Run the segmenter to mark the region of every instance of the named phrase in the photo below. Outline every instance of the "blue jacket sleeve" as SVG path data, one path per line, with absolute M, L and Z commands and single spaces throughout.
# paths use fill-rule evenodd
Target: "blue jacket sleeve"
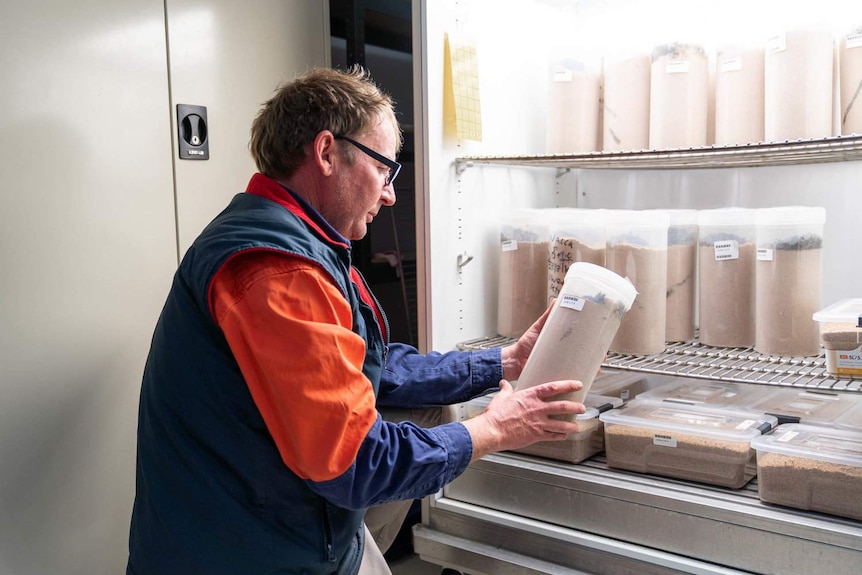
M 341 476 L 325 482 L 307 482 L 311 489 L 334 504 L 351 509 L 360 509 L 391 501 L 419 498 L 436 492 L 463 472 L 472 458 L 472 443 L 466 428 L 460 423 L 450 423 L 432 428 L 421 428 L 409 422 L 396 424 L 385 421 L 379 416 L 363 442 L 353 465 Z
M 393 343 L 389 348 L 377 398 L 377 405 L 387 407 L 420 408 L 454 404 L 466 401 L 498 386 L 502 377 L 501 348 L 475 351 L 457 351 L 423 354 L 414 348 L 405 344 Z

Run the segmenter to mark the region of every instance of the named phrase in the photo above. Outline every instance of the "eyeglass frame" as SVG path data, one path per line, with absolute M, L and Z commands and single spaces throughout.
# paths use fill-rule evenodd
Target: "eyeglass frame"
M 343 140 L 354 146 L 367 155 L 383 164 L 389 168 L 389 172 L 384 185 L 389 186 L 394 181 L 403 166 L 398 162 L 390 159 L 347 136 L 340 134 L 333 134 L 335 140 Z

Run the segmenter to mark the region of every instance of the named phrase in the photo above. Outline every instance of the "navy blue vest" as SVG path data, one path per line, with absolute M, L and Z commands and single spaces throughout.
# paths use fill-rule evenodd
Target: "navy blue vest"
M 364 302 L 356 285 L 350 280 L 350 248 L 327 239 L 278 203 L 250 194 L 239 194 L 196 240 L 181 262 L 154 334 L 144 374 L 139 410 L 137 488 L 130 537 L 129 573 L 140 575 L 247 574 L 267 573 L 356 574 L 363 549 L 362 511 L 335 507 L 309 489 L 305 482 L 284 465 L 223 335 L 211 315 L 207 294 L 213 277 L 230 256 L 244 250 L 265 249 L 288 252 L 317 262 L 330 274 L 352 307 L 354 331 L 368 342 L 363 370 L 377 392 L 384 359 L 384 337 L 372 306 Z M 285 349 L 284 353 L 307 353 L 307 349 Z

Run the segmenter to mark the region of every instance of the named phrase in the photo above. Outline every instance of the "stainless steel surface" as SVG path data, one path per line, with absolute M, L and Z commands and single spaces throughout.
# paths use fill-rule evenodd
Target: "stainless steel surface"
M 676 570 L 659 572 L 710 573 L 703 565 L 747 572 L 809 575 L 813 573 L 852 573 L 862 564 L 862 523 L 767 505 L 758 500 L 755 483 L 738 491 L 608 469 L 599 457 L 579 465 L 560 464 L 531 457 L 504 453 L 489 456 L 475 463 L 429 504 L 426 524 L 434 530 L 511 550 L 521 550 L 524 537 L 535 541 L 534 555 L 541 558 L 553 557 L 564 566 L 584 568 L 584 551 L 572 550 L 572 557 L 560 552 L 548 553 L 549 545 L 561 543 Z M 484 532 L 487 523 L 512 529 L 506 537 L 498 528 Z M 599 561 L 588 572 L 619 573 L 603 569 Z M 616 543 L 626 542 L 619 549 L 601 542 L 612 539 Z M 651 552 L 625 551 L 628 545 Z M 685 557 L 694 561 L 696 566 L 680 563 Z M 653 556 L 657 549 L 668 557 Z
M 794 165 L 855 160 L 862 159 L 862 135 L 830 137 L 819 139 L 723 146 L 710 146 L 680 149 L 623 151 L 619 152 L 597 152 L 582 154 L 528 155 L 514 156 L 469 156 L 456 158 L 456 170 L 459 173 L 475 164 L 491 164 L 545 167 L 562 169 L 579 168 L 608 169 L 679 169 L 733 167 L 755 167 L 781 165 Z

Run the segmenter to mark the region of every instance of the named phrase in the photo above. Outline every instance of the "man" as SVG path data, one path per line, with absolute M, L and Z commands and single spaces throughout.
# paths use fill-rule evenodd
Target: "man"
M 199 235 L 182 260 L 155 331 L 143 378 L 138 425 L 137 489 L 131 524 L 129 575 L 297 573 L 322 574 L 389 573 L 362 520 L 368 506 L 432 494 L 485 454 L 545 440 L 565 438 L 577 425 L 550 416 L 583 412 L 582 404 L 545 399 L 580 388 L 580 382 L 554 382 L 516 393 L 504 378 L 518 378 L 547 313 L 516 343 L 501 350 L 421 354 L 409 346 L 387 342 L 387 319 L 358 272 L 350 264 L 350 240 L 362 238 L 381 207 L 395 204 L 393 181 L 400 167 L 395 160 L 401 139 L 390 98 L 381 93 L 361 68 L 345 72 L 317 68 L 281 87 L 252 123 L 250 149 L 260 172 Z M 469 421 L 428 428 L 382 421 L 376 406 L 422 408 L 464 401 L 499 385 L 501 391 L 484 414 Z

